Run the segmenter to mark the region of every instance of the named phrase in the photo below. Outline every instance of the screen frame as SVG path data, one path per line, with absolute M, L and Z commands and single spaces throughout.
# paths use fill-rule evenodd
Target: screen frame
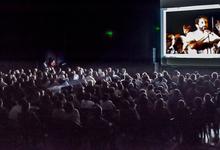
M 179 7 L 161 8 L 160 11 L 161 17 L 160 15 L 161 21 L 161 55 L 161 59 L 164 58 L 188 58 L 205 59 L 216 58 L 220 58 L 220 54 L 213 54 L 203 55 L 197 54 L 199 55 L 180 54 L 167 54 L 166 51 L 166 42 L 167 30 L 166 32 L 167 26 L 167 21 L 166 23 L 167 17 L 167 12 L 173 12 L 188 11 L 201 10 L 216 9 L 220 9 L 220 4 L 214 4 L 210 5 L 199 5 L 191 6 Z

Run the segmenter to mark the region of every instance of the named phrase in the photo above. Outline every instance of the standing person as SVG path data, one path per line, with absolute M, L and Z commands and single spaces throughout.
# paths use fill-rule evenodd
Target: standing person
M 187 54 L 188 53 L 187 46 L 188 46 L 187 41 L 187 37 L 186 39 L 187 34 L 191 32 L 191 26 L 187 24 L 184 24 L 183 27 L 183 31 L 184 35 L 181 35 L 181 38 L 183 42 L 182 50 L 182 54 L 183 53 Z

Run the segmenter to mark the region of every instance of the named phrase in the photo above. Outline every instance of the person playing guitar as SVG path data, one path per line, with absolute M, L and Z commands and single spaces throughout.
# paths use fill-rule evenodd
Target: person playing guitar
M 195 21 L 195 25 L 197 29 L 195 31 L 189 32 L 186 36 L 185 42 L 187 43 L 188 54 L 197 54 L 214 53 L 213 48 L 214 50 L 214 46 L 219 45 L 220 37 L 216 34 L 208 29 L 208 18 L 204 16 L 199 16 Z

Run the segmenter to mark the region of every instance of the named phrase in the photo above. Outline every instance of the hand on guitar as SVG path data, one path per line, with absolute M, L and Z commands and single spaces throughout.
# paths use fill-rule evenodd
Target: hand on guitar
M 220 41 L 220 37 L 215 34 L 216 33 L 209 31 L 211 30 L 204 30 L 203 34 L 204 32 L 204 34 L 202 38 L 196 41 L 197 40 L 195 40 L 188 42 L 188 46 L 192 49 L 200 50 L 204 50 L 204 49 L 213 47 L 215 43 L 216 44 Z
M 211 43 L 199 41 L 192 41 L 188 44 L 188 48 L 189 47 L 192 49 L 200 50 L 204 50 L 204 49 L 212 47 L 213 44 Z

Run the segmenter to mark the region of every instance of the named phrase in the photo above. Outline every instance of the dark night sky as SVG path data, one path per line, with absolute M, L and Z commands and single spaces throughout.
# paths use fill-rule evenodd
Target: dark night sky
M 47 51 L 51 51 L 64 56 L 66 60 L 81 61 L 136 61 L 143 60 L 150 61 L 153 47 L 159 47 L 158 42 L 158 37 L 160 34 L 154 29 L 159 23 L 159 1 L 154 1 L 152 0 L 147 2 L 119 3 L 120 2 L 102 3 L 98 2 L 72 3 L 25 3 L 21 4 L 15 3 L 2 3 L 0 6 L 0 56 L 1 60 L 37 60 L 43 58 Z M 108 30 L 113 30 L 113 38 L 108 38 L 104 33 Z

